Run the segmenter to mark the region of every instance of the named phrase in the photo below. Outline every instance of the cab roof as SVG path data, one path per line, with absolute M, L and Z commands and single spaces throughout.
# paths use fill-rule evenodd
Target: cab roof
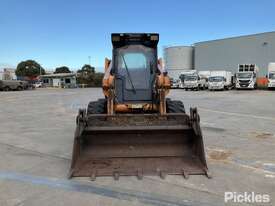
M 111 36 L 113 47 L 113 48 L 117 48 L 122 47 L 128 45 L 142 45 L 153 48 L 157 48 L 157 46 L 159 39 L 159 34 L 157 33 L 112 33 Z

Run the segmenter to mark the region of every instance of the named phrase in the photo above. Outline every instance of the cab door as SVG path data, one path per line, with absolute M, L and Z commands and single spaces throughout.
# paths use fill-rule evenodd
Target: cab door
M 134 48 L 128 48 L 121 51 L 117 57 L 118 63 L 118 73 L 117 77 L 120 83 L 117 85 L 117 89 L 120 88 L 119 90 L 122 91 L 121 97 L 123 102 L 130 102 L 132 101 L 137 102 L 152 101 L 153 79 L 153 65 L 152 61 L 151 54 L 147 52 L 143 49 L 138 46 L 134 46 Z

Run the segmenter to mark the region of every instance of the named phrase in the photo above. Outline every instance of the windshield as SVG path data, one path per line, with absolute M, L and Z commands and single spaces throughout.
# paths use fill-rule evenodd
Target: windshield
M 212 76 L 214 77 L 209 77 L 209 82 L 220 82 L 224 80 L 224 77 L 220 76 Z
M 237 73 L 237 78 L 241 79 L 245 79 L 250 78 L 252 77 L 252 73 L 247 73 L 243 72 L 245 73 Z
M 186 77 L 185 75 L 185 81 L 196 81 L 197 80 L 197 76 L 191 76 L 187 75 Z
M 154 59 L 154 50 L 141 45 L 132 45 L 128 46 L 125 46 L 118 49 L 117 48 L 117 53 L 116 68 L 117 66 L 119 74 L 125 73 L 125 70 L 132 70 L 132 72 L 136 71 L 136 70 L 140 71 L 141 70 L 152 70 L 154 69 L 156 65 Z
M 129 70 L 134 69 L 146 69 L 146 57 L 144 53 L 139 52 L 136 52 L 132 53 L 126 53 L 121 55 L 123 61 L 122 62 L 122 69 L 126 69 L 126 66 Z
M 156 65 L 155 58 L 154 49 L 150 48 L 140 45 L 127 45 L 116 50 L 115 59 L 115 66 L 118 76 L 124 77 L 125 89 L 134 91 L 141 89 L 147 89 L 150 87 L 152 74 L 156 71 Z
M 269 79 L 275 79 L 275 73 L 269 73 Z

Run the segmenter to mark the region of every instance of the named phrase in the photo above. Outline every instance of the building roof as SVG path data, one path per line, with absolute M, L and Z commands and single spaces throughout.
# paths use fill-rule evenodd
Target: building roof
M 188 46 L 184 45 L 170 45 L 172 46 L 167 45 L 169 46 L 164 46 L 163 49 L 177 48 L 194 48 L 194 46 L 192 45 Z
M 275 31 L 271 31 L 269 32 L 265 32 L 253 34 L 244 35 L 232 37 L 223 38 L 219 39 L 211 40 L 196 42 L 194 45 L 196 46 L 198 44 L 208 43 L 209 42 L 220 41 L 232 39 L 243 38 L 258 36 L 269 34 L 275 34 Z
M 3 71 L 6 72 L 15 72 L 17 70 L 13 68 L 3 68 Z
M 77 75 L 74 73 L 58 73 L 56 74 L 50 74 L 42 75 L 39 77 L 44 78 L 56 78 L 69 77 L 73 77 Z

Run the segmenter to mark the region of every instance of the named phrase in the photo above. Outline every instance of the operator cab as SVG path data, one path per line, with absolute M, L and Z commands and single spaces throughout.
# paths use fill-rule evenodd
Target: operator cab
M 123 103 L 127 102 L 131 103 L 150 102 L 153 100 L 154 92 L 153 86 L 155 82 L 155 76 L 158 70 L 157 63 L 157 46 L 159 35 L 157 34 L 112 34 L 113 54 L 113 65 L 111 73 L 115 76 L 116 91 L 115 92 L 117 97 L 116 99 L 118 103 Z

